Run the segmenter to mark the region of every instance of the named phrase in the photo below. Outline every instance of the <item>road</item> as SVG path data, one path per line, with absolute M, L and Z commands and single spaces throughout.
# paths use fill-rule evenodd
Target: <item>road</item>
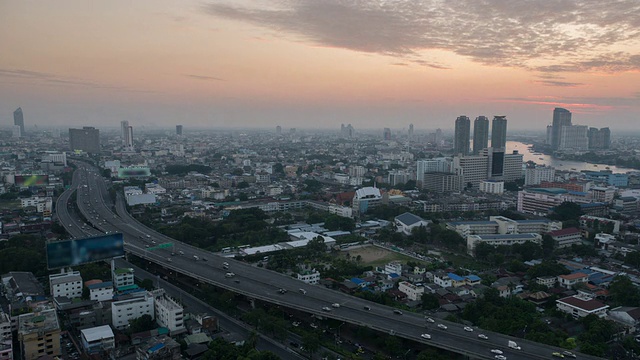
M 231 259 L 224 258 L 206 251 L 177 241 L 152 230 L 139 223 L 128 214 L 122 197 L 117 198 L 115 215 L 105 203 L 106 184 L 96 169 L 85 164 L 77 163 L 81 172 L 79 188 L 78 203 L 79 211 L 101 232 L 120 232 L 124 235 L 126 251 L 163 266 L 168 269 L 182 273 L 204 282 L 253 298 L 281 306 L 304 311 L 317 316 L 331 318 L 395 335 L 479 359 L 494 359 L 491 349 L 500 349 L 508 359 L 550 359 L 552 353 L 563 349 L 491 332 L 476 330 L 472 332 L 465 331 L 460 324 L 439 320 L 435 324 L 428 323 L 423 315 L 406 312 L 402 315 L 395 314 L 393 308 L 364 300 L 319 286 L 309 285 L 288 276 Z M 515 350 L 507 347 L 509 340 L 518 342 L 523 350 Z M 579 359 L 597 359 L 599 358 L 578 353 Z M 476 336 L 481 332 L 489 338 L 485 341 Z M 432 336 L 428 341 L 420 336 L 426 332 Z M 166 248 L 156 248 L 161 244 L 172 244 Z M 229 262 L 229 270 L 222 269 L 225 262 Z M 440 323 L 446 326 L 446 330 L 436 327 Z M 286 289 L 288 293 L 280 294 L 278 289 Z M 228 277 L 227 272 L 232 272 L 234 276 Z M 339 304 L 337 308 L 331 304 Z

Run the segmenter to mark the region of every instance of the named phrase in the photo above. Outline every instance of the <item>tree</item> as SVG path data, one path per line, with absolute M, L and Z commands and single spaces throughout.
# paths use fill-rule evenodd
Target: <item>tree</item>
M 614 304 L 618 306 L 640 306 L 640 291 L 631 281 L 627 276 L 616 276 L 611 283 L 609 287 L 609 292 Z
M 308 332 L 303 335 L 302 340 L 302 345 L 309 353 L 311 358 L 312 358 L 314 353 L 319 349 L 320 345 L 320 341 L 318 335 L 310 332 Z
M 157 324 L 151 316 L 146 314 L 140 317 L 133 319 L 129 321 L 130 328 L 129 329 L 130 333 L 133 334 L 154 329 L 157 328 Z
M 552 213 L 548 217 L 552 219 L 562 221 L 572 220 L 579 221 L 580 216 L 584 214 L 579 204 L 572 202 L 565 201 L 553 209 Z
M 440 306 L 438 299 L 436 296 L 430 293 L 424 293 L 421 298 L 422 302 L 422 308 L 425 310 L 431 310 L 439 308 Z
M 154 289 L 155 288 L 152 280 L 150 279 L 145 279 L 140 283 L 140 287 L 145 289 L 146 290 L 150 291 Z

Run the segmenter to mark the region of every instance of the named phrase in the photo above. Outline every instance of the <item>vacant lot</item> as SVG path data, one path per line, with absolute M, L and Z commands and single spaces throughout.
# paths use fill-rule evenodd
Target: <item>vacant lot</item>
M 349 254 L 351 258 L 355 258 L 359 255 L 361 256 L 363 265 L 381 266 L 391 261 L 398 260 L 406 263 L 408 261 L 419 261 L 410 257 L 391 251 L 371 245 L 361 247 L 343 250 L 341 254 L 344 258 Z

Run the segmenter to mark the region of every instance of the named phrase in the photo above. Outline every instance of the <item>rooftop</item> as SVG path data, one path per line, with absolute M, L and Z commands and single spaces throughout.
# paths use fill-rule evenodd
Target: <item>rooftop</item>
M 575 296 L 566 297 L 558 300 L 557 301 L 580 309 L 589 312 L 600 309 L 608 308 L 609 306 L 597 300 L 591 299 L 583 299 Z
M 104 325 L 102 326 L 94 327 L 81 330 L 82 335 L 89 343 L 91 342 L 98 341 L 103 339 L 114 338 L 114 333 L 109 325 Z
M 43 331 L 47 332 L 61 329 L 59 323 L 55 309 L 50 309 L 39 312 L 23 314 L 18 317 L 18 333 L 24 335 Z

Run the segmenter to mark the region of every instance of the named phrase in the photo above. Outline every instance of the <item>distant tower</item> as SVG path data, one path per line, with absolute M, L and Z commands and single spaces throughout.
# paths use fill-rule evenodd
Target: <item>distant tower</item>
M 442 130 L 439 128 L 437 128 L 435 134 L 435 138 L 434 140 L 436 144 L 436 146 L 440 146 L 442 141 Z
M 409 125 L 408 135 L 410 139 L 412 139 L 414 134 L 414 125 L 412 124 Z
M 506 116 L 494 116 L 492 123 L 492 127 L 491 134 L 492 132 L 491 141 L 491 147 L 495 149 L 501 149 L 499 148 L 505 149 L 506 145 L 507 121 Z
M 383 133 L 383 139 L 386 140 L 391 140 L 391 132 L 390 128 L 384 128 Z
M 182 136 L 183 132 L 183 125 L 179 125 L 181 124 L 177 125 L 176 126 L 176 135 L 181 136 Z
M 470 139 L 470 121 L 469 117 L 463 115 L 458 117 L 455 122 L 454 145 L 454 155 L 462 154 L 463 155 L 469 155 Z
M 547 125 L 546 134 L 546 144 L 551 146 L 552 142 L 553 126 L 551 125 Z
M 22 111 L 21 107 L 20 107 L 15 110 L 13 114 L 14 120 L 14 125 L 19 126 L 20 126 L 20 137 L 25 136 L 23 111 Z
M 478 116 L 474 121 L 473 144 L 473 154 L 479 154 L 484 149 L 488 147 L 489 123 L 489 119 L 485 116 Z
M 553 150 L 559 149 L 562 128 L 565 126 L 572 126 L 571 117 L 571 112 L 563 108 L 555 108 L 553 112 L 553 118 L 552 127 L 553 125 L 551 140 L 551 145 Z
M 122 143 L 124 147 L 128 148 L 132 148 L 133 146 L 133 133 L 132 126 L 130 126 L 128 121 L 121 121 L 121 129 Z

